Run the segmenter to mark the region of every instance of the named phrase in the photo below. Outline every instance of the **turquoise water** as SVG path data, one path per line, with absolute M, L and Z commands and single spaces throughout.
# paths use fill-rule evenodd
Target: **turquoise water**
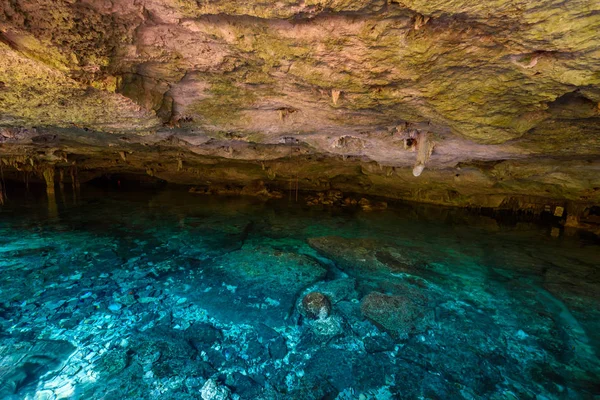
M 482 217 L 454 209 L 402 205 L 373 213 L 341 208 L 310 208 L 284 200 L 264 202 L 251 199 L 206 197 L 175 190 L 123 192 L 84 187 L 79 198 L 58 196 L 57 204 L 49 208 L 43 196 L 12 195 L 0 213 L 0 399 L 536 399 L 599 399 L 600 391 L 600 248 L 596 237 L 570 235 L 552 226 Z M 311 291 L 327 297 L 315 316 L 301 300 Z

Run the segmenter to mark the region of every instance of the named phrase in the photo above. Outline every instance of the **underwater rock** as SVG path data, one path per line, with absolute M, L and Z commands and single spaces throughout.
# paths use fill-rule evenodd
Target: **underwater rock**
M 295 398 L 308 398 L 313 399 L 334 398 L 347 389 L 351 389 L 355 395 L 349 398 L 357 399 L 356 391 L 368 391 L 385 385 L 386 374 L 391 372 L 390 367 L 386 370 L 385 366 L 388 362 L 387 356 L 383 354 L 367 357 L 360 356 L 358 352 L 347 349 L 326 348 L 316 353 L 307 364 L 305 369 L 306 373 L 300 380 L 300 385 L 306 392 L 295 393 Z M 336 398 L 347 398 L 340 395 Z
M 391 337 L 385 332 L 381 335 L 365 337 L 363 341 L 364 346 L 366 352 L 371 354 L 376 353 L 390 351 L 394 350 L 395 346 L 395 343 Z
M 432 311 L 423 306 L 423 298 L 418 301 L 412 296 L 394 296 L 386 295 L 381 293 L 373 292 L 364 297 L 361 303 L 361 311 L 363 315 L 377 326 L 399 339 L 406 339 L 410 333 L 419 332 L 423 331 L 432 320 Z
M 302 306 L 301 311 L 308 317 L 314 319 L 323 319 L 329 316 L 331 309 L 331 304 L 328 298 L 324 294 L 317 292 L 311 292 L 306 295 L 302 300 Z
M 201 389 L 200 393 L 203 400 L 229 400 L 231 392 L 228 388 L 224 386 L 219 384 L 216 380 L 212 379 L 208 379 Z
M 226 384 L 232 388 L 233 394 L 240 396 L 243 399 L 254 399 L 259 398 L 262 391 L 261 385 L 250 377 L 241 373 L 236 371 L 227 377 Z
M 258 337 L 263 341 L 267 341 L 278 338 L 279 337 L 279 333 L 270 327 L 262 323 L 259 323 L 256 329 Z
M 247 364 L 251 364 L 265 361 L 269 355 L 265 347 L 255 339 L 249 341 L 246 348 L 245 353 L 248 359 Z
M 111 350 L 101 357 L 99 361 L 96 369 L 100 374 L 104 374 L 108 377 L 114 376 L 119 373 L 126 368 L 130 360 L 130 357 L 126 349 L 119 348 Z
M 287 355 L 288 351 L 288 347 L 287 347 L 285 339 L 282 337 L 280 337 L 276 339 L 269 345 L 269 352 L 270 356 L 274 359 L 281 359 L 285 357 Z
M 157 326 L 133 337 L 131 341 L 132 360 L 143 367 L 146 371 L 151 371 L 154 377 L 161 379 L 170 379 L 180 376 L 200 376 L 207 378 L 214 372 L 214 368 L 196 355 L 204 351 L 210 352 L 209 362 L 215 365 L 220 364 L 216 357 L 210 358 L 216 353 L 207 345 L 196 343 L 201 349 L 196 349 L 186 338 L 185 333 L 165 326 Z
M 330 316 L 326 318 L 320 318 L 313 321 L 309 324 L 313 332 L 317 334 L 320 338 L 320 340 L 324 341 L 336 336 L 342 334 L 343 330 L 343 326 L 342 319 L 338 316 Z
M 12 345 L 0 345 L 0 398 L 12 398 L 17 395 L 21 398 L 29 397 L 26 395 L 37 386 L 38 381 L 43 375 L 61 368 L 70 355 L 76 348 L 66 341 L 58 340 L 39 340 L 34 344 L 27 342 L 22 342 Z
M 345 238 L 337 236 L 325 236 L 325 237 L 308 238 L 309 245 L 328 258 L 332 259 L 339 268 L 353 277 L 359 277 L 371 280 L 384 278 L 388 280 L 399 274 L 409 274 L 433 281 L 439 281 L 444 278 L 433 270 L 424 268 L 426 260 L 432 260 L 435 254 L 433 249 L 427 254 L 419 248 L 413 247 L 401 247 L 381 240 L 364 238 Z M 358 281 L 358 286 L 363 286 L 368 283 L 363 279 Z
M 302 386 L 310 388 L 312 392 L 310 398 L 322 398 L 328 395 L 335 399 L 337 394 L 346 388 L 351 387 L 354 381 L 352 376 L 353 370 L 353 365 L 357 356 L 353 352 L 343 349 L 335 349 L 327 348 L 316 353 L 310 360 L 305 368 L 306 374 L 301 380 Z
M 184 333 L 184 337 L 196 350 L 200 351 L 211 346 L 215 343 L 221 341 L 223 337 L 222 333 L 218 329 L 207 323 L 193 323 Z
M 317 292 L 324 294 L 330 302 L 333 305 L 341 301 L 358 298 L 358 294 L 355 289 L 357 285 L 357 282 L 355 278 L 339 278 L 341 279 L 327 280 L 318 282 L 314 285 L 306 289 L 303 293 Z M 298 308 L 300 311 L 303 307 L 299 301 Z M 300 301 L 304 298 L 301 294 Z
M 204 268 L 204 278 L 199 284 L 198 289 L 189 297 L 214 315 L 227 321 L 256 325 L 263 324 L 273 327 L 280 326 L 294 307 L 298 293 L 307 287 L 324 278 L 327 270 L 310 257 L 289 252 L 280 251 L 267 246 L 247 246 L 238 251 L 231 252 L 215 260 L 214 264 Z

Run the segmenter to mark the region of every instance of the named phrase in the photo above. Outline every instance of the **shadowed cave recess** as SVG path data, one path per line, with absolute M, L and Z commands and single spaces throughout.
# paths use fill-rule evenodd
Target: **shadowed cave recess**
M 204 400 L 277 399 L 490 399 L 495 400 L 600 399 L 600 3 L 593 0 L 444 0 L 282 0 L 277 2 L 209 0 L 0 0 L 0 399 L 200 399 Z

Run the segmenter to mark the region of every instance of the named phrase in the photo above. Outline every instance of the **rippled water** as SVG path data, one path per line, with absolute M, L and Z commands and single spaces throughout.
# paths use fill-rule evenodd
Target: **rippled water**
M 288 202 L 206 197 L 179 191 L 109 192 L 87 188 L 76 202 L 69 195 L 50 208 L 39 198 L 12 197 L 0 213 L 0 398 L 150 399 L 597 399 L 600 394 L 600 247 L 597 238 L 567 234 L 549 226 L 495 220 L 451 209 L 403 205 L 372 213 L 346 209 L 315 209 Z M 301 305 L 308 292 L 324 293 L 331 307 L 315 317 Z

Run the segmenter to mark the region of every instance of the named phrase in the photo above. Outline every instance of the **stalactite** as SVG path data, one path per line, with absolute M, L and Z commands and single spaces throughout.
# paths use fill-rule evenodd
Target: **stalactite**
M 429 22 L 430 18 L 429 16 L 424 16 L 420 14 L 418 14 L 415 16 L 414 23 L 414 28 L 415 30 L 419 30 L 421 28 Z
M 61 169 L 59 171 L 59 187 L 62 192 L 64 189 L 64 171 L 65 170 Z
M 414 176 L 416 177 L 420 176 L 424 169 L 433 151 L 434 143 L 430 139 L 429 132 L 419 132 L 416 141 L 417 155 L 415 164 L 412 171 Z
M 76 185 L 75 175 L 74 168 L 71 168 L 70 173 L 71 177 L 72 187 L 73 193 L 75 193 Z
M 54 196 L 55 192 L 55 170 L 53 166 L 51 167 L 47 167 L 43 170 L 42 174 L 45 180 L 46 186 L 46 191 L 49 197 Z
M 63 200 L 63 202 L 65 197 L 64 192 L 64 171 L 63 169 L 59 169 L 59 188 L 61 197 Z
M 74 186 L 77 191 L 79 191 L 80 187 L 80 183 L 78 174 L 78 170 L 77 166 L 75 166 L 74 171 L 75 180 L 74 181 Z
M 80 187 L 79 184 L 78 175 L 78 171 L 76 166 L 72 166 L 70 170 L 71 181 L 72 185 L 72 189 L 73 203 L 77 204 L 78 195 Z
M 331 91 L 331 95 L 332 99 L 334 105 L 337 105 L 341 92 L 341 91 L 336 89 L 332 89 Z
M 182 159 L 178 159 L 177 171 L 179 172 L 183 170 L 183 161 Z
M 54 166 L 47 166 L 42 170 L 42 174 L 45 181 L 46 186 L 46 190 L 48 201 L 48 213 L 50 218 L 56 218 L 58 214 L 57 211 L 57 207 L 55 191 L 55 170 Z

